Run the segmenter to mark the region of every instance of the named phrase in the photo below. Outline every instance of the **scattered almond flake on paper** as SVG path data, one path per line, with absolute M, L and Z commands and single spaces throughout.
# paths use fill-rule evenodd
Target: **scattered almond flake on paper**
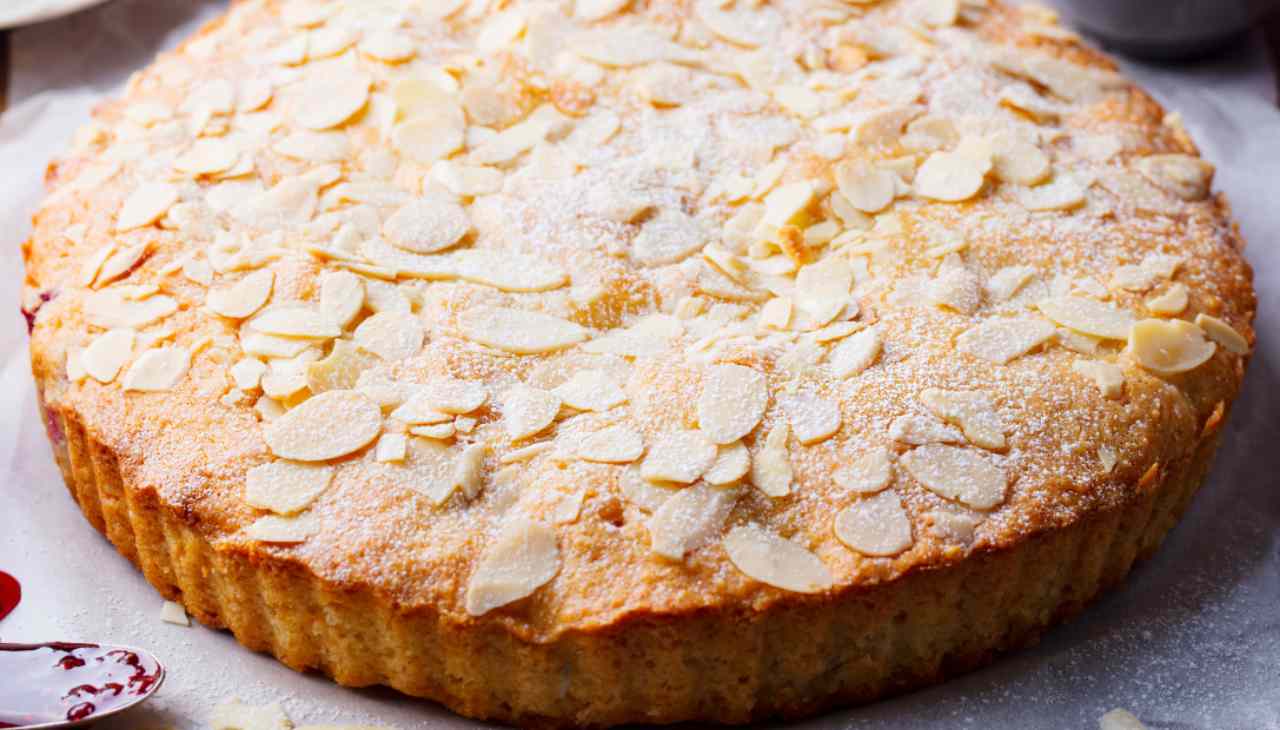
M 1128 335 L 1128 351 L 1135 362 L 1147 370 L 1163 375 L 1175 375 L 1195 369 L 1212 358 L 1216 350 L 1215 342 L 1206 339 L 1204 330 L 1192 323 L 1181 320 L 1146 319 L 1134 323 Z
M 334 467 L 281 461 L 273 461 L 253 467 L 246 473 L 244 499 L 249 505 L 281 515 L 292 515 L 308 508 L 320 494 L 328 488 L 334 476 Z
M 693 430 L 665 432 L 654 438 L 641 465 L 641 475 L 647 480 L 657 482 L 670 482 L 687 484 L 696 480 L 713 465 L 718 455 L 718 447 L 699 431 Z
M 529 596 L 553 578 L 559 570 L 560 561 L 555 532 L 548 526 L 517 516 L 509 520 L 484 550 L 468 582 L 465 599 L 466 611 L 473 616 L 480 616 L 492 610 Z
M 362 393 L 352 390 L 332 390 L 312 397 L 265 426 L 263 432 L 266 443 L 273 454 L 282 458 L 310 462 L 335 459 L 363 448 L 377 438 L 382 426 L 382 413 L 378 405 Z
M 191 623 L 185 609 L 181 604 L 167 600 L 162 603 L 160 617 L 163 622 L 176 625 L 189 627 Z
M 899 461 L 909 474 L 929 490 L 947 499 L 955 500 L 975 509 L 990 510 L 1005 501 L 1009 480 L 1005 471 L 977 452 L 960 447 L 940 444 L 927 444 L 916 448 L 903 455 Z
M 751 578 L 774 587 L 793 592 L 814 593 L 829 589 L 835 582 L 829 568 L 815 555 L 807 549 L 756 524 L 734 527 L 724 538 L 723 544 L 731 562 L 743 573 Z
M 865 555 L 885 557 L 896 555 L 909 548 L 913 542 L 911 521 L 898 495 L 892 491 L 883 491 L 872 496 L 860 499 L 837 513 L 834 522 L 834 531 L 839 540 L 849 548 Z
M 832 474 L 832 479 L 839 486 L 859 494 L 870 494 L 878 492 L 888 487 L 893 478 L 893 454 L 889 449 L 882 447 L 874 447 L 859 454 L 849 463 L 836 469 Z
M 704 374 L 702 388 L 697 403 L 697 413 L 701 432 L 714 444 L 728 444 L 738 440 L 750 433 L 759 423 L 768 404 L 769 396 L 766 380 L 763 374 L 745 366 L 733 364 L 717 364 L 709 367 Z
M 670 560 L 681 561 L 686 553 L 699 547 L 719 535 L 737 499 L 736 491 L 703 483 L 677 491 L 655 508 L 646 523 L 650 538 L 651 550 L 656 554 Z

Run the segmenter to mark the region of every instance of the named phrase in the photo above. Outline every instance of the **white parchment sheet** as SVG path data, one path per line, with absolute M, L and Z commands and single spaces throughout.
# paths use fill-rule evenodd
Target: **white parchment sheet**
M 1212 62 L 1160 69 L 1129 64 L 1127 69 L 1184 119 L 1207 157 L 1219 166 L 1218 187 L 1228 193 L 1247 239 L 1259 291 L 1259 343 L 1210 480 L 1157 556 L 1079 619 L 1050 633 L 1039 647 L 1004 658 L 989 668 L 926 691 L 790 726 L 797 728 L 1092 728 L 1107 709 L 1125 706 L 1153 728 L 1280 729 L 1280 318 L 1280 117 L 1260 43 L 1253 41 Z M 63 149 L 96 100 L 117 88 L 129 74 L 224 5 L 206 0 L 118 0 L 87 13 L 18 31 L 12 37 L 11 108 L 0 116 L 0 568 L 17 576 L 25 586 L 24 602 L 0 627 L 4 640 L 99 640 L 148 646 L 166 661 L 172 673 L 159 696 L 132 714 L 98 726 L 107 730 L 202 727 L 210 706 L 233 694 L 253 703 L 282 698 L 296 722 L 365 722 L 408 729 L 480 727 L 429 703 L 410 700 L 386 690 L 347 691 L 318 676 L 304 676 L 238 646 L 228 634 L 196 626 L 185 628 L 159 622 L 160 598 L 131 566 L 85 522 L 63 487 L 39 421 L 27 360 L 25 328 L 18 310 L 19 246 L 27 234 L 47 159 Z

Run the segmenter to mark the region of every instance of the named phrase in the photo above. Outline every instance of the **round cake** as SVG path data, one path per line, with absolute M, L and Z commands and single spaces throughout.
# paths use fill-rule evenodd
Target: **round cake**
M 295 669 L 321 671 L 345 686 L 387 685 L 477 718 L 556 727 L 687 721 L 738 723 L 870 700 L 975 668 L 1077 612 L 1160 544 L 1202 481 L 1252 348 L 1255 292 L 1228 207 L 1182 125 L 1042 9 L 972 0 L 356 0 L 329 2 L 246 0 L 131 80 L 122 99 L 105 103 L 48 175 L 49 190 L 24 251 L 33 370 L 56 459 L 81 510 L 167 599 Z

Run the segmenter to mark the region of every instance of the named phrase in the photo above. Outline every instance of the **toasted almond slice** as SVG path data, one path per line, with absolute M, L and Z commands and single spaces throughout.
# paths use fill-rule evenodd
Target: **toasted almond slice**
M 233 319 L 243 319 L 252 315 L 264 306 L 271 295 L 274 282 L 274 273 L 267 269 L 261 269 L 247 274 L 229 288 L 209 290 L 206 299 L 206 306 L 216 314 Z
M 637 460 L 644 452 L 644 444 L 641 434 L 627 426 L 611 426 L 595 432 L 583 438 L 576 448 L 577 456 L 582 460 L 591 462 L 624 464 Z
M 223 138 L 199 138 L 173 162 L 175 169 L 193 176 L 210 175 L 227 171 L 233 167 L 239 159 L 241 153 L 235 145 Z
M 987 449 L 1002 450 L 1006 447 L 1005 433 L 1009 427 L 987 394 L 975 391 L 944 390 L 935 388 L 928 388 L 920 392 L 920 400 L 937 417 L 960 427 L 970 443 Z
M 875 447 L 859 455 L 850 463 L 833 472 L 832 477 L 836 484 L 844 488 L 860 494 L 871 494 L 886 489 L 893 477 L 893 453 L 884 447 Z
M 1215 172 L 1214 166 L 1201 158 L 1183 154 L 1159 154 L 1140 158 L 1134 164 L 1136 168 L 1158 186 L 1186 201 L 1198 201 L 1207 198 L 1210 192 Z
M 320 278 L 321 291 L 320 300 L 320 310 L 325 319 L 345 329 L 362 309 L 365 301 L 365 287 L 363 281 L 359 276 L 347 271 L 324 271 Z
M 699 547 L 719 535 L 737 497 L 736 490 L 714 487 L 707 484 L 700 484 L 679 490 L 655 509 L 646 524 L 650 537 L 651 548 L 654 553 L 670 560 L 681 561 L 686 553 Z
M 78 347 L 73 347 L 68 349 L 65 361 L 66 377 L 70 382 L 77 383 L 84 381 L 88 374 L 84 367 L 83 358 L 84 348 Z
M 366 446 L 378 436 L 382 425 L 382 413 L 377 404 L 362 393 L 351 390 L 332 390 L 312 397 L 265 426 L 263 432 L 268 447 L 273 454 L 282 458 L 308 462 L 330 460 L 349 454 Z
M 975 509 L 990 510 L 1005 501 L 1009 480 L 1005 471 L 974 451 L 958 447 L 939 444 L 928 444 L 916 448 L 901 457 L 900 462 L 909 474 L 929 490 L 947 499 L 955 500 Z
M 569 276 L 562 268 L 544 259 L 505 251 L 482 249 L 465 249 L 450 254 L 449 268 L 451 273 L 464 280 L 489 286 L 508 292 L 542 292 L 560 288 L 569 283 Z
M 574 7 L 574 15 L 577 19 L 588 22 L 592 22 L 604 19 L 620 11 L 629 5 L 632 0 L 575 0 Z
M 451 480 L 454 488 L 461 491 L 466 498 L 471 499 L 478 494 L 484 482 L 483 473 L 484 458 L 487 452 L 487 446 L 482 443 L 476 443 L 465 446 L 455 460 Z
M 446 422 L 434 424 L 413 426 L 408 429 L 408 433 L 414 436 L 441 441 L 452 439 L 455 435 L 457 431 L 456 427 L 453 421 L 446 421 Z M 447 493 L 436 503 L 442 503 L 442 501 L 448 497 Z
M 1125 340 L 1135 319 L 1130 313 L 1092 299 L 1075 296 L 1060 296 L 1042 300 L 1036 305 L 1046 317 L 1058 324 L 1083 333 L 1107 339 Z
M 459 315 L 458 324 L 463 336 L 474 342 L 516 354 L 540 354 L 564 349 L 586 339 L 589 334 L 586 329 L 575 323 L 542 313 L 498 307 L 481 306 L 466 310 Z
M 1029 266 L 1008 266 L 1002 268 L 990 277 L 986 286 L 987 295 L 994 301 L 1000 302 L 1009 300 L 1034 278 L 1037 270 Z
M 796 275 L 794 301 L 796 306 L 811 317 L 814 326 L 820 327 L 829 323 L 848 305 L 850 292 L 853 282 L 853 271 L 846 257 L 828 256 L 818 262 L 800 267 Z
M 738 440 L 750 433 L 760 422 L 768 403 L 768 391 L 765 377 L 757 371 L 737 364 L 721 364 L 712 366 L 704 373 L 702 390 L 697 403 L 699 427 L 703 434 L 715 444 L 728 444 Z
M 785 330 L 789 327 L 792 317 L 792 300 L 788 297 L 775 297 L 764 304 L 761 308 L 757 322 L 759 329 Z
M 1153 314 L 1176 316 L 1185 310 L 1189 302 L 1188 290 L 1186 286 L 1180 283 L 1174 283 L 1163 293 L 1152 298 L 1145 303 L 1146 308 Z
M 777 187 L 765 197 L 765 211 L 763 222 L 776 228 L 780 228 L 789 224 L 812 203 L 815 195 L 813 184 L 807 181 L 801 181 Z
M 627 357 L 643 357 L 660 355 L 672 347 L 674 341 L 684 333 L 684 325 L 674 316 L 663 314 L 654 314 L 644 318 L 627 329 L 612 329 L 608 334 L 585 343 L 582 348 L 586 352 L 617 355 Z
M 981 304 L 982 290 L 981 282 L 973 272 L 963 266 L 944 266 L 937 276 L 928 282 L 925 292 L 928 300 L 937 306 L 964 314 L 973 314 Z
M 1050 182 L 1032 187 L 1022 187 L 1016 190 L 1017 201 L 1024 207 L 1032 211 L 1069 211 L 1081 207 L 1087 202 L 1085 187 L 1073 178 L 1065 175 L 1057 175 Z
M 413 119 L 397 124 L 392 131 L 391 141 L 396 150 L 413 161 L 426 165 L 430 165 L 462 148 L 465 140 L 465 122 L 460 108 L 456 108 L 456 113 L 439 113 Z
M 382 233 L 397 247 L 417 253 L 434 253 L 453 247 L 474 228 L 464 209 L 456 203 L 436 198 L 419 198 L 403 206 L 383 224 Z
M 913 541 L 911 521 L 898 495 L 891 491 L 886 491 L 858 501 L 837 513 L 834 522 L 834 531 L 839 540 L 849 548 L 865 555 L 885 557 L 896 555 L 911 547 Z
M 1203 330 L 1214 341 L 1228 351 L 1238 355 L 1249 354 L 1250 346 L 1247 340 L 1227 322 L 1219 318 L 1201 313 L 1195 317 L 1195 324 Z
M 350 153 L 350 143 L 346 134 L 342 132 L 316 132 L 305 130 L 299 130 L 275 142 L 270 149 L 284 156 L 309 162 L 322 163 L 336 163 L 345 160 Z
M 86 320 L 93 326 L 105 328 L 137 328 L 156 322 L 176 312 L 178 308 L 176 300 L 171 297 L 162 295 L 148 297 L 141 300 L 126 299 L 121 292 L 113 288 L 106 290 L 94 292 L 87 297 L 83 310 Z
M 113 382 L 120 370 L 132 355 L 136 334 L 132 329 L 113 329 L 97 337 L 83 352 L 80 359 L 85 372 L 96 381 L 103 383 Z
M 878 327 L 869 327 L 853 334 L 839 342 L 832 350 L 829 356 L 830 370 L 836 378 L 848 378 L 859 374 L 872 365 L 880 355 L 882 348 Z
M 1021 185 L 1036 185 L 1048 179 L 1052 170 L 1049 157 L 1034 144 L 1008 134 L 1000 134 L 991 138 L 993 170 L 996 177 L 1003 181 Z
M 624 469 L 618 479 L 618 485 L 622 494 L 627 501 L 650 513 L 655 512 L 669 499 L 678 493 L 687 489 L 683 486 L 656 484 L 643 479 L 640 474 L 638 465 L 633 464 Z
M 396 433 L 385 433 L 378 439 L 375 449 L 375 459 L 379 462 L 403 462 L 407 455 L 407 440 L 404 434 Z
M 403 360 L 414 356 L 421 350 L 425 336 L 423 325 L 417 317 L 411 313 L 395 311 L 384 311 L 372 315 L 363 321 L 354 332 L 354 341 L 361 348 L 389 361 Z
M 268 515 L 261 517 L 243 529 L 242 534 L 249 539 L 267 543 L 292 544 L 304 542 L 319 531 L 318 521 L 313 514 L 306 513 L 292 517 L 285 517 L 274 515 Z
M 499 457 L 499 462 L 503 464 L 513 464 L 531 460 L 542 454 L 550 452 L 554 449 L 554 442 L 550 441 L 543 441 L 530 444 L 526 446 L 508 451 Z
M 307 386 L 305 373 L 290 370 L 269 372 L 261 379 L 261 386 L 265 395 L 283 402 L 289 401 L 300 395 Z
M 914 183 L 916 192 L 926 198 L 947 202 L 960 202 L 974 197 L 983 187 L 985 175 L 984 167 L 968 155 L 957 152 L 933 152 L 919 168 Z
M 356 388 L 360 374 L 374 364 L 373 356 L 362 351 L 350 341 L 340 339 L 334 341 L 333 347 L 328 356 L 320 360 L 307 364 L 305 376 L 306 384 L 314 395 L 329 390 L 342 390 Z
M 1081 359 L 1072 362 L 1072 371 L 1092 380 L 1104 397 L 1111 399 L 1119 398 L 1123 393 L 1124 377 L 1123 370 L 1115 364 L 1102 361 Z
M 959 17 L 960 5 L 959 0 L 918 0 L 914 8 L 916 18 L 926 25 L 934 27 L 942 27 L 955 25 Z
M 336 127 L 347 121 L 364 108 L 369 98 L 371 79 L 368 75 L 353 73 L 340 73 L 334 76 L 319 76 L 303 82 L 294 114 L 295 121 L 304 128 L 318 131 Z
M 704 247 L 710 239 L 706 230 L 696 219 L 681 211 L 672 209 L 665 209 L 644 223 L 632 243 L 631 258 L 643 266 L 657 266 L 676 263 L 686 258 Z
M 387 63 L 400 63 L 412 59 L 417 52 L 412 38 L 403 33 L 391 30 L 383 29 L 367 33 L 358 45 L 359 49 L 362 53 Z
M 554 421 L 561 407 L 561 399 L 553 392 L 521 385 L 516 385 L 504 392 L 501 398 L 501 408 L 503 415 L 503 425 L 511 441 L 517 441 L 540 433 Z
M 872 165 L 865 161 L 860 160 L 842 163 L 835 168 L 836 184 L 847 201 L 859 210 L 868 213 L 878 213 L 892 204 L 897 194 L 898 184 L 896 177 L 892 172 Z
M 149 251 L 149 243 L 142 243 L 122 249 L 114 249 L 110 256 L 102 263 L 93 283 L 97 287 L 102 287 L 124 276 L 133 270 Z
M 273 461 L 253 467 L 246 474 L 244 498 L 248 505 L 282 515 L 293 515 L 309 507 L 319 495 L 329 487 L 334 475 L 333 467 L 281 461 Z
M 788 417 L 792 432 L 800 443 L 806 446 L 821 442 L 839 431 L 841 420 L 840 410 L 837 403 L 805 393 L 799 393 L 780 397 L 779 401 Z
M 127 197 L 118 212 L 115 228 L 116 232 L 123 232 L 150 225 L 160 219 L 179 200 L 179 193 L 176 187 L 167 183 L 152 182 L 142 184 Z
M 94 284 L 106 260 L 116 252 L 117 248 L 114 244 L 109 244 L 96 250 L 91 256 L 86 259 L 80 269 L 79 283 L 83 286 L 90 286 Z
M 1144 319 L 1133 324 L 1128 340 L 1128 350 L 1135 361 L 1146 369 L 1159 374 L 1170 375 L 1190 371 L 1205 363 L 1215 354 L 1216 345 L 1205 338 L 1205 332 L 1199 327 L 1183 320 Z
M 780 423 L 770 430 L 765 439 L 764 445 L 751 461 L 751 482 L 769 497 L 781 497 L 790 494 L 792 488 L 793 472 L 788 449 L 789 429 L 785 423 Z
M 895 418 L 889 425 L 889 435 L 894 441 L 917 445 L 935 443 L 963 443 L 965 439 L 960 431 L 932 417 L 909 414 Z
M 723 545 L 730 560 L 741 572 L 753 579 L 784 590 L 803 593 L 816 593 L 830 588 L 835 581 L 829 568 L 814 554 L 807 549 L 756 524 L 734 527 L 724 539 Z
M 425 389 L 418 387 L 403 403 L 390 413 L 390 418 L 397 420 L 409 425 L 433 425 L 452 421 L 453 415 L 434 408 L 429 394 Z
M 179 346 L 163 346 L 148 350 L 138 357 L 122 377 L 122 386 L 125 391 L 155 392 L 168 390 L 177 385 L 186 374 L 190 366 L 191 353 L 187 348 Z
M 470 413 L 481 407 L 488 400 L 489 394 L 488 389 L 480 382 L 451 378 L 442 378 L 430 381 L 424 389 L 425 397 L 433 409 L 446 413 L 458 415 Z
M 712 466 L 718 455 L 717 447 L 698 430 L 684 430 L 664 433 L 657 437 L 650 446 L 641 467 L 641 474 L 646 480 L 656 482 L 672 482 L 686 484 L 695 481 Z
M 529 596 L 540 587 L 551 581 L 559 570 L 560 562 L 555 533 L 550 527 L 534 522 L 523 516 L 513 516 L 503 525 L 502 529 L 481 555 L 475 571 L 468 581 L 465 603 L 467 612 L 473 616 L 481 616 L 492 610 Z
M 1055 336 L 1056 328 L 1052 323 L 1035 319 L 989 319 L 959 335 L 956 341 L 957 349 L 985 360 L 999 364 L 1005 364 L 1029 352 Z
M 586 411 L 605 411 L 627 401 L 627 396 L 605 371 L 588 369 L 579 371 L 553 391 L 564 404 L 576 409 Z
M 306 307 L 290 305 L 267 310 L 248 322 L 246 326 L 255 331 L 279 337 L 309 339 L 327 339 L 341 336 L 341 329 L 327 321 L 319 312 Z
M 709 468 L 702 474 L 702 480 L 711 485 L 721 486 L 734 484 L 748 473 L 750 466 L 750 452 L 741 441 L 736 441 L 730 444 L 720 446 L 715 460 Z

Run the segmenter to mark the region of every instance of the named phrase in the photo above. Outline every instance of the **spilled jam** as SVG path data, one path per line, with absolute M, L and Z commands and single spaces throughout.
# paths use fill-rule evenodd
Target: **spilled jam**
M 50 642 L 41 644 L 0 643 L 0 713 L 0 728 L 21 727 L 65 720 L 81 720 L 128 705 L 150 692 L 160 681 L 163 675 L 161 667 L 152 659 L 128 650 L 85 643 Z

